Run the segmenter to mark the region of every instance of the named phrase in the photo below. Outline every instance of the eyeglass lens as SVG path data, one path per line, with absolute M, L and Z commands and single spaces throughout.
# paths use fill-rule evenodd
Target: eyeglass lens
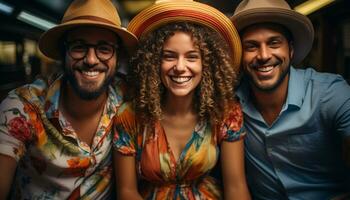
M 72 42 L 68 43 L 68 51 L 70 56 L 74 59 L 80 59 L 84 58 L 87 54 L 90 47 L 93 47 L 95 52 L 95 54 L 99 60 L 104 61 L 108 60 L 113 56 L 115 48 L 116 48 L 114 45 L 103 42 L 104 43 L 99 43 L 95 45 L 91 44 L 87 44 L 83 42 L 77 41 L 76 42 Z

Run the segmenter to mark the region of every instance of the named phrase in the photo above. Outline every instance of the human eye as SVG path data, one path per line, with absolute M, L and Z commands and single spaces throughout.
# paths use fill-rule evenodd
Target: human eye
M 199 58 L 200 60 L 200 56 L 199 53 L 192 53 L 188 55 L 187 58 L 190 62 L 194 62 L 198 60 Z
M 173 53 L 167 52 L 163 52 L 162 57 L 163 60 L 168 61 L 172 61 L 176 59 L 176 55 Z
M 276 38 L 274 39 L 273 39 L 269 42 L 269 46 L 272 48 L 279 48 L 281 45 L 282 41 L 280 39 Z
M 86 44 L 79 42 L 72 42 L 74 43 L 70 43 L 69 46 L 69 50 L 72 52 L 84 52 L 88 49 L 87 48 Z
M 243 46 L 243 50 L 245 51 L 252 52 L 256 50 L 257 49 L 257 45 L 252 43 L 244 43 Z
M 97 46 L 97 50 L 99 53 L 106 54 L 111 54 L 109 53 L 113 52 L 113 46 L 109 44 L 98 44 Z

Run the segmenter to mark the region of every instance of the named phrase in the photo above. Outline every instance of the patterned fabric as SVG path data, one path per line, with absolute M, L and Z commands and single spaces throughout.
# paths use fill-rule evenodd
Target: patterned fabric
M 58 110 L 62 75 L 52 81 L 47 81 L 40 79 L 29 85 L 24 86 L 12 91 L 0 106 L 0 153 L 15 158 L 18 165 L 11 193 L 11 199 L 105 199 L 111 198 L 113 186 L 111 183 L 114 177 L 112 177 L 111 152 L 112 143 L 111 124 L 117 108 L 122 100 L 122 87 L 117 87 L 121 81 L 116 81 L 114 86 L 109 88 L 109 96 L 92 143 L 91 147 L 84 142 L 80 141 L 70 124 Z M 114 92 L 113 87 L 118 89 Z
M 222 194 L 221 189 L 216 179 L 208 175 L 217 162 L 219 153 L 219 146 L 222 140 L 231 141 L 236 141 L 244 138 L 245 132 L 242 128 L 243 119 L 240 104 L 234 104 L 231 111 L 223 124 L 212 129 L 209 123 L 198 123 L 191 137 L 182 152 L 177 162 L 168 143 L 163 127 L 159 121 L 155 124 L 154 128 L 145 128 L 137 123 L 131 104 L 125 103 L 119 108 L 115 123 L 115 132 L 114 144 L 118 151 L 125 155 L 132 155 L 136 156 L 138 175 L 140 179 L 139 189 L 142 196 L 146 199 L 155 199 L 159 200 L 174 199 L 222 199 Z

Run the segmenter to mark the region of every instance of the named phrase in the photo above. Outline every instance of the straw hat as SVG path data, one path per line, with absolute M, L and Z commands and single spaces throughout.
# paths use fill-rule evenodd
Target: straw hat
M 47 56 L 54 59 L 61 59 L 59 42 L 62 37 L 66 31 L 75 27 L 84 26 L 86 25 L 91 26 L 95 26 L 105 28 L 114 32 L 120 37 L 124 45 L 127 49 L 130 52 L 137 43 L 137 38 L 123 27 L 121 27 L 121 22 L 117 11 L 115 7 L 110 0 L 74 0 L 70 5 L 66 11 L 64 15 L 60 25 L 52 28 L 46 32 L 42 35 L 39 41 L 39 49 Z
M 289 5 L 283 0 L 243 0 L 238 6 L 235 11 L 233 16 L 231 18 L 232 22 L 236 25 L 238 31 L 241 31 L 248 26 L 254 24 L 259 23 L 263 23 L 267 22 L 280 24 L 287 28 L 291 33 L 293 37 L 294 51 L 294 55 L 291 61 L 294 64 L 300 63 L 305 57 L 311 49 L 314 37 L 314 31 L 313 26 L 311 22 L 306 16 L 299 13 L 291 9 Z
M 188 21 L 206 26 L 218 32 L 226 41 L 231 51 L 234 70 L 239 71 L 241 56 L 241 42 L 237 31 L 228 17 L 216 9 L 208 5 L 190 0 L 158 0 L 156 3 L 147 8 L 142 11 L 132 19 L 128 26 L 128 30 L 135 34 L 139 38 L 159 27 L 168 23 L 183 21 Z

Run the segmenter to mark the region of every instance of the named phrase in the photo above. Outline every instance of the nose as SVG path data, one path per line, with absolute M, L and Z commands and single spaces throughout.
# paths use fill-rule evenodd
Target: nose
M 258 55 L 257 56 L 258 60 L 265 61 L 269 60 L 271 57 L 271 52 L 269 48 L 265 45 L 261 45 L 259 49 Z
M 99 61 L 99 60 L 95 52 L 94 47 L 89 47 L 91 48 L 88 48 L 86 55 L 84 59 L 84 63 L 90 66 L 96 65 Z
M 177 64 L 176 62 L 176 67 L 173 69 L 177 72 L 181 72 L 185 71 L 186 67 L 186 63 L 184 58 L 179 58 Z

